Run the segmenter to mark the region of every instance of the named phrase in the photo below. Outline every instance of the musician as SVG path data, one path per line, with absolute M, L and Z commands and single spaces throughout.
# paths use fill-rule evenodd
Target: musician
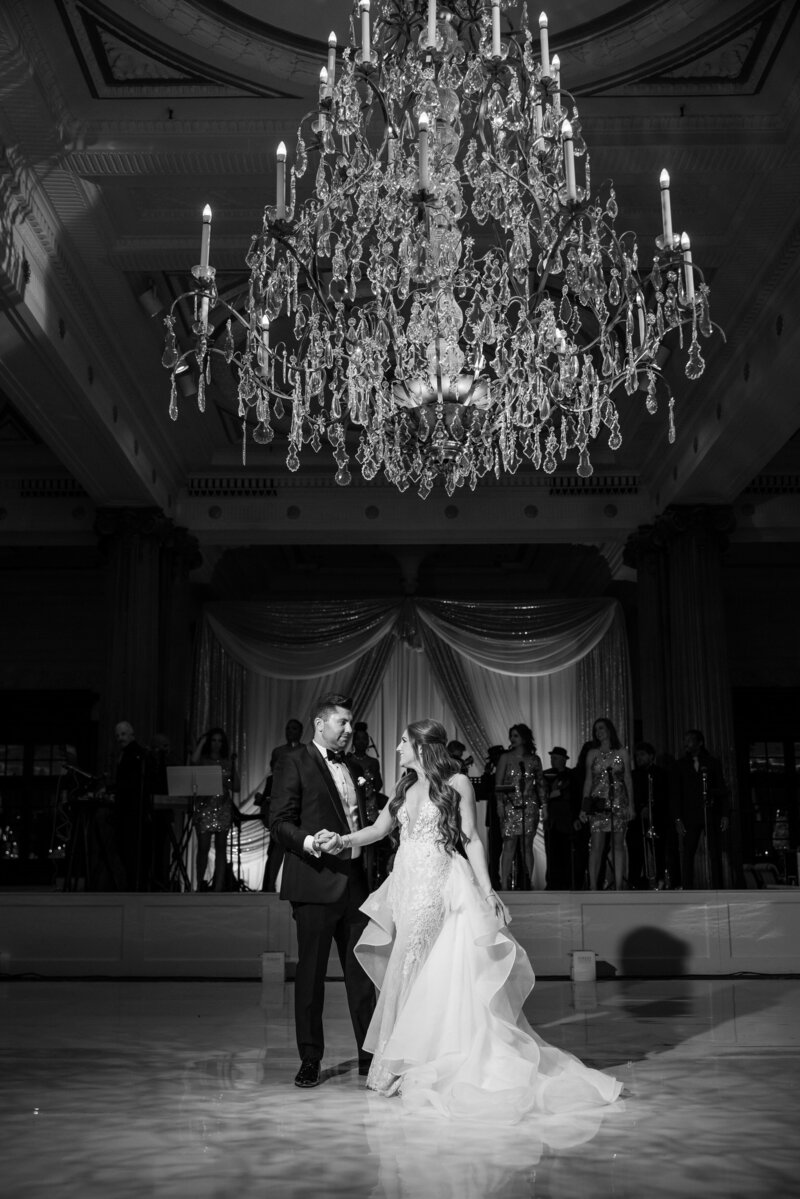
M 575 866 L 575 836 L 583 829 L 579 818 L 580 808 L 580 795 L 576 796 L 571 771 L 567 766 L 569 755 L 564 747 L 556 745 L 549 751 L 550 767 L 543 773 L 544 791 L 543 820 L 547 861 L 546 890 L 573 890 L 578 887 Z
M 498 760 L 495 775 L 495 794 L 503 841 L 500 866 L 501 888 L 510 889 L 512 878 L 512 867 L 518 847 L 522 847 L 522 864 L 516 878 L 517 889 L 529 889 L 532 881 L 534 861 L 533 844 L 539 821 L 541 798 L 543 793 L 542 764 L 537 752 L 532 730 L 525 723 L 517 723 L 509 729 L 509 747 Z
M 275 746 L 271 752 L 270 761 L 270 771 L 264 781 L 263 790 L 255 793 L 254 800 L 265 828 L 269 831 L 271 816 L 271 796 L 275 770 L 282 757 L 296 749 L 305 746 L 302 741 L 303 729 L 302 722 L 296 718 L 289 718 L 285 726 L 285 743 Z M 283 849 L 270 833 L 261 891 L 274 893 L 277 889 L 277 882 L 284 855 Z
M 672 814 L 679 837 L 682 841 L 681 864 L 683 888 L 688 889 L 694 887 L 694 858 L 702 836 L 705 835 L 711 876 L 710 885 L 717 890 L 722 884 L 722 838 L 729 826 L 729 791 L 724 778 L 720 761 L 707 751 L 703 733 L 697 729 L 686 730 L 683 741 L 684 753 L 674 771 L 672 791 Z
M 598 718 L 594 723 L 592 731 L 593 748 L 587 753 L 582 805 L 580 819 L 591 826 L 589 870 L 589 890 L 604 889 L 605 881 L 604 854 L 608 842 L 613 872 L 615 890 L 623 890 L 625 871 L 625 831 L 628 823 L 633 817 L 632 786 L 629 750 L 622 745 L 613 723 L 607 718 Z
M 473 758 L 464 756 L 466 752 L 466 746 L 461 742 L 457 740 L 451 740 L 446 747 L 447 751 L 456 763 L 459 772 L 468 775 L 469 768 L 473 763 Z
M 669 781 L 667 772 L 656 764 L 656 750 L 649 742 L 641 741 L 634 746 L 635 767 L 632 772 L 635 817 L 627 829 L 628 871 L 629 886 L 634 889 L 666 888 L 667 850 L 670 837 L 674 840 L 674 829 L 670 824 L 669 797 Z M 673 868 L 669 877 L 676 877 Z
M 153 850 L 152 857 L 152 879 L 155 890 L 168 890 L 170 885 L 170 858 L 171 842 L 170 833 L 175 823 L 175 812 L 172 806 L 165 802 L 168 796 L 167 767 L 178 763 L 173 759 L 170 739 L 166 733 L 154 733 L 148 748 L 146 769 L 147 789 L 153 798 L 152 829 Z M 155 797 L 161 797 L 161 806 L 155 807 L 159 801 Z
M 196 867 L 197 889 L 219 892 L 225 890 L 227 869 L 227 845 L 228 833 L 234 821 L 240 818 L 234 800 L 234 793 L 240 790 L 236 753 L 231 752 L 227 735 L 221 727 L 212 727 L 199 737 L 191 756 L 191 764 L 221 767 L 222 790 L 220 794 L 195 797 L 193 814 L 197 839 Z M 215 852 L 213 878 L 209 887 L 204 881 L 213 837 Z
M 123 720 L 115 725 L 115 737 L 118 753 L 114 785 L 114 818 L 119 856 L 124 868 L 126 890 L 133 891 L 145 891 L 149 889 L 152 827 L 152 797 L 148 787 L 147 752 L 137 740 L 131 723 Z

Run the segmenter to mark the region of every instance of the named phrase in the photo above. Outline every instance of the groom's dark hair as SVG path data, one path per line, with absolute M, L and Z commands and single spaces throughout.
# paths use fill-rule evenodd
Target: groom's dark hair
M 319 698 L 313 708 L 311 716 L 312 722 L 318 717 L 324 720 L 337 708 L 343 708 L 349 711 L 352 711 L 352 702 L 351 698 L 337 693 L 328 693 Z

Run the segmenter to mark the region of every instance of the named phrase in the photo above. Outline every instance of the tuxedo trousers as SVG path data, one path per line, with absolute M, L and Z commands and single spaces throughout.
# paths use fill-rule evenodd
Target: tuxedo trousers
M 341 899 L 328 903 L 292 903 L 298 943 L 298 959 L 295 983 L 295 1018 L 297 1045 L 301 1059 L 321 1060 L 324 1053 L 323 1011 L 325 991 L 325 979 L 331 946 L 335 942 L 343 972 L 349 1011 L 360 1059 L 363 1052 L 363 1043 L 375 1006 L 375 988 L 355 956 L 354 949 L 367 923 L 367 916 L 359 910 L 368 894 L 362 856 L 349 863 L 348 884 Z

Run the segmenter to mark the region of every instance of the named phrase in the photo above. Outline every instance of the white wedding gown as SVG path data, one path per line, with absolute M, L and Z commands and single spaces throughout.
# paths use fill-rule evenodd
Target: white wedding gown
M 400 1093 L 406 1108 L 434 1110 L 445 1116 L 479 1117 L 483 1121 L 514 1123 L 533 1113 L 544 1115 L 581 1111 L 613 1102 L 621 1092 L 621 1083 L 547 1043 L 531 1029 L 521 1010 L 535 980 L 528 956 L 482 898 L 469 865 L 461 856 L 447 854 L 437 840 L 437 808 L 426 798 L 411 829 L 405 804 L 399 809 L 400 844 L 390 878 L 361 906 L 371 920 L 356 948 L 356 956 L 381 992 L 363 1047 L 374 1055 L 366 1086 L 385 1094 Z

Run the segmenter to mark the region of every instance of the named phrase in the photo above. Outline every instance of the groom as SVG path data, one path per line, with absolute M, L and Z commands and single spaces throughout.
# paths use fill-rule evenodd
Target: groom
M 288 751 L 276 765 L 271 798 L 271 834 L 286 851 L 279 897 L 291 901 L 298 942 L 298 961 L 295 985 L 295 1025 L 301 1065 L 294 1082 L 298 1087 L 314 1087 L 320 1083 L 320 1063 L 324 1050 L 322 1018 L 325 976 L 331 944 L 335 940 L 343 971 L 350 1014 L 358 1048 L 360 1074 L 367 1074 L 371 1055 L 363 1052 L 363 1043 L 375 1005 L 374 987 L 354 956 L 354 948 L 368 920 L 359 909 L 368 893 L 362 855 L 357 848 L 334 856 L 321 851 L 320 829 L 344 834 L 360 829 L 366 822 L 364 798 L 350 774 L 344 754 L 352 733 L 351 701 L 340 694 L 321 696 L 313 712 L 313 743 Z

